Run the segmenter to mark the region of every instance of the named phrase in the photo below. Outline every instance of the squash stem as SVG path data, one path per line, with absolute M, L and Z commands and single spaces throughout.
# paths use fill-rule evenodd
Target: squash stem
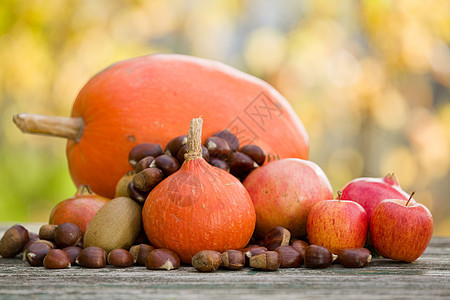
M 13 121 L 20 130 L 25 133 L 38 134 L 61 137 L 73 140 L 78 142 L 82 135 L 84 124 L 83 118 L 79 117 L 75 118 L 69 117 L 62 117 L 41 115 L 24 113 L 20 113 L 13 116 Z
M 202 126 L 203 122 L 202 118 L 195 118 L 193 119 L 192 119 L 190 124 L 190 128 L 187 139 L 187 152 L 185 155 L 185 160 L 187 161 L 202 158 L 201 138 L 202 134 Z

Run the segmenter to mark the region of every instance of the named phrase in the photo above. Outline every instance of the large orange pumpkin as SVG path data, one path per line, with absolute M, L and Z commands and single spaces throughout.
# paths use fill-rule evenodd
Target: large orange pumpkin
M 72 134 L 72 138 L 68 140 L 66 150 L 70 173 L 76 185 L 89 184 L 95 193 L 110 198 L 114 196 L 115 186 L 120 177 L 132 168 L 128 164 L 128 151 L 137 144 L 147 142 L 159 143 L 164 147 L 171 138 L 184 134 L 189 130 L 187 125 L 192 118 L 202 116 L 205 123 L 203 139 L 226 128 L 237 135 L 242 144 L 254 143 L 260 146 L 268 152 L 284 157 L 295 157 L 307 159 L 309 150 L 308 136 L 303 125 L 285 98 L 266 82 L 221 63 L 189 56 L 170 54 L 153 54 L 119 62 L 104 70 L 90 79 L 80 92 L 73 106 L 72 120 L 79 120 L 71 127 L 82 128 L 80 134 Z

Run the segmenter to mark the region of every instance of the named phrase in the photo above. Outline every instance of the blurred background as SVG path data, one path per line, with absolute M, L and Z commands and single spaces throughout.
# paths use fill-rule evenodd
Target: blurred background
M 431 209 L 435 223 L 435 235 L 450 236 L 450 4 L 447 0 L 419 1 L 411 0 L 389 1 L 327 1 L 227 0 L 193 1 L 169 0 L 142 1 L 76 0 L 55 1 L 47 0 L 1 0 L 0 8 L 0 221 L 29 222 L 47 222 L 52 206 L 76 193 L 68 172 L 65 154 L 65 140 L 54 138 L 21 134 L 12 121 L 12 115 L 21 112 L 65 116 L 69 116 L 72 104 L 78 92 L 91 76 L 117 61 L 151 53 L 182 53 L 221 61 L 268 81 L 288 99 L 304 123 L 311 140 L 310 159 L 322 167 L 336 191 L 356 177 L 381 177 L 393 171 L 406 192 L 417 191 L 415 199 Z

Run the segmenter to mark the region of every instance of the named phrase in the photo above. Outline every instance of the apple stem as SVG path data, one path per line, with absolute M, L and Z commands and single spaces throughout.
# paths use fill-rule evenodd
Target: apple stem
M 339 201 L 341 200 L 342 192 L 342 191 L 341 190 L 337 191 L 338 202 Z
M 405 205 L 406 206 L 408 206 L 409 203 L 415 193 L 415 191 L 413 191 L 410 196 L 408 200 Z

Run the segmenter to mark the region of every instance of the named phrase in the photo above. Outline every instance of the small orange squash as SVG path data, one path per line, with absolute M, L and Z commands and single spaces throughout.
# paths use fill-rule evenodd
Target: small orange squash
M 187 131 L 187 125 L 194 116 L 201 115 L 205 121 L 204 139 L 226 128 L 237 135 L 243 145 L 250 143 L 257 144 L 267 152 L 279 155 L 281 158 L 292 157 L 307 159 L 309 151 L 309 143 L 308 136 L 302 123 L 285 98 L 267 83 L 224 64 L 194 57 L 174 54 L 153 54 L 119 62 L 104 70 L 90 79 L 80 92 L 73 106 L 71 118 L 53 117 L 19 114 L 13 117 L 14 121 L 24 132 L 56 135 L 68 138 L 66 150 L 70 173 L 76 185 L 89 184 L 97 194 L 110 198 L 114 197 L 116 182 L 132 168 L 128 165 L 128 153 L 133 146 L 145 142 L 159 143 L 164 147 L 172 138 L 180 135 Z
M 151 244 L 158 248 L 167 248 L 177 253 L 183 263 L 190 263 L 193 256 L 201 250 L 214 250 L 220 252 L 224 252 L 231 249 L 241 249 L 247 245 L 255 229 L 256 215 L 252 199 L 243 184 L 235 177 L 222 169 L 214 167 L 206 162 L 202 157 L 201 138 L 202 119 L 198 118 L 191 121 L 187 144 L 188 151 L 185 155 L 185 160 L 180 169 L 158 184 L 150 193 L 145 202 L 142 213 L 142 219 L 145 232 Z

